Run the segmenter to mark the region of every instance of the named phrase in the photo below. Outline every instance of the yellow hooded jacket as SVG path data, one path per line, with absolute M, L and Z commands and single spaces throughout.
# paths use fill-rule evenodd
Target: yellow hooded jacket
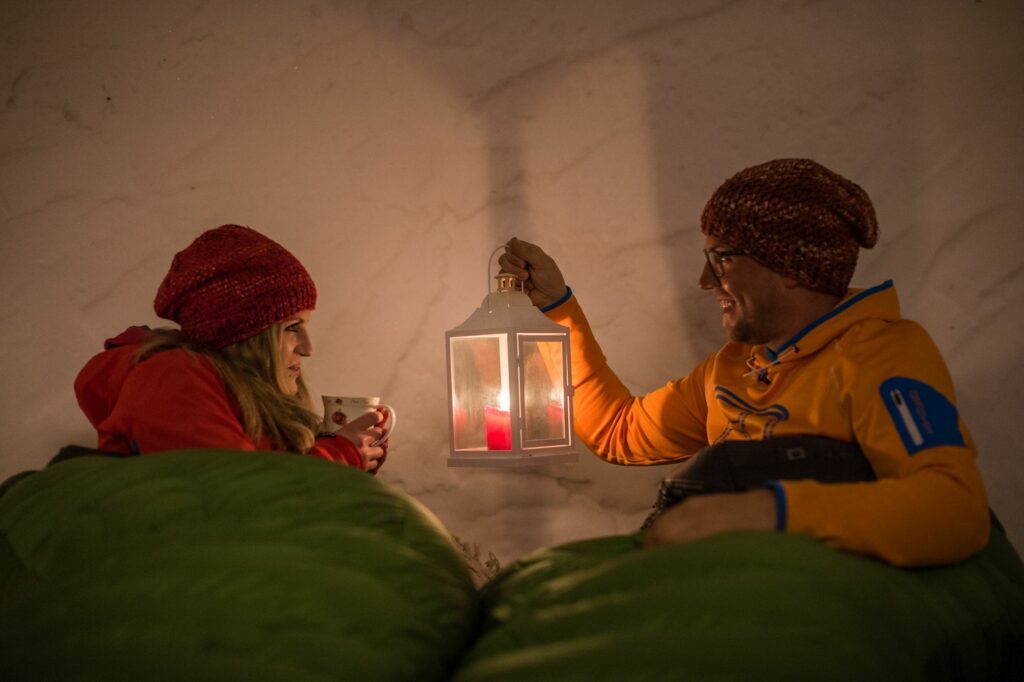
M 868 290 L 852 290 L 832 311 L 813 322 L 778 349 L 730 342 L 687 375 L 643 396 L 633 396 L 611 370 L 574 295 L 545 314 L 570 329 L 576 432 L 597 455 L 616 464 L 645 465 L 679 462 L 712 442 L 790 435 L 816 435 L 859 444 L 879 479 L 875 482 L 830 484 L 807 480 L 773 483 L 779 504 L 779 528 L 816 537 L 837 548 L 868 555 L 902 566 L 943 564 L 965 559 L 986 545 L 989 529 L 987 498 L 975 460 L 976 448 L 956 408 L 952 381 L 938 349 L 922 326 L 900 317 L 899 302 L 891 280 Z

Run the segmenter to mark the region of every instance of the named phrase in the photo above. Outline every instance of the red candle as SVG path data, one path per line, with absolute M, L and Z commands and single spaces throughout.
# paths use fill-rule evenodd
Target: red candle
M 496 407 L 486 406 L 485 411 L 486 437 L 488 450 L 511 450 L 511 416 L 509 411 L 500 409 Z

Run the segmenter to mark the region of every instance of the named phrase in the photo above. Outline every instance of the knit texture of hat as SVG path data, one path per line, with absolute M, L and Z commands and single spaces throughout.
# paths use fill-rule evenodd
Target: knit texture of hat
M 702 232 L 734 248 L 741 249 L 765 266 L 778 273 L 794 279 L 808 288 L 840 296 L 845 295 L 856 266 L 859 249 L 874 247 L 878 237 L 878 227 L 873 206 L 866 192 L 853 182 L 808 159 L 779 159 L 745 169 L 730 178 L 713 193 L 702 214 Z
M 175 255 L 170 269 L 159 288 L 153 305 L 158 317 L 177 322 L 188 339 L 216 350 L 255 335 L 298 312 L 314 309 L 317 295 L 315 286 L 308 272 L 292 254 L 274 241 L 247 227 L 235 225 L 225 225 L 204 233 L 185 249 Z

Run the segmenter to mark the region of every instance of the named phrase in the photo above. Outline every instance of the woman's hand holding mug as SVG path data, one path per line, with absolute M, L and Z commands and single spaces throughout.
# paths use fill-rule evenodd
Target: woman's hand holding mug
M 366 471 L 376 474 L 387 455 L 387 443 L 396 425 L 397 416 L 393 408 L 387 405 L 381 405 L 379 397 L 349 397 L 323 396 L 324 412 L 323 428 L 347 439 L 354 444 L 359 451 Z

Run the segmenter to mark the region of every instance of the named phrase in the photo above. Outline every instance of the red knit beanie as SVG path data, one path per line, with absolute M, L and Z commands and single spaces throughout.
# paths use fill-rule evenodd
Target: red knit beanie
M 218 349 L 256 335 L 297 312 L 314 309 L 317 295 L 315 286 L 307 271 L 293 255 L 274 241 L 247 227 L 235 225 L 225 225 L 203 233 L 190 245 L 176 255 L 156 295 L 154 309 L 159 317 L 177 322 L 188 339 L 213 349 Z
M 808 288 L 840 296 L 845 295 L 856 265 L 859 249 L 874 247 L 878 237 L 878 226 L 870 198 L 860 186 L 811 160 L 805 159 L 779 159 L 745 169 L 727 180 L 711 197 L 702 214 L 702 232 L 746 252 L 763 265 L 784 276 L 791 277 Z

